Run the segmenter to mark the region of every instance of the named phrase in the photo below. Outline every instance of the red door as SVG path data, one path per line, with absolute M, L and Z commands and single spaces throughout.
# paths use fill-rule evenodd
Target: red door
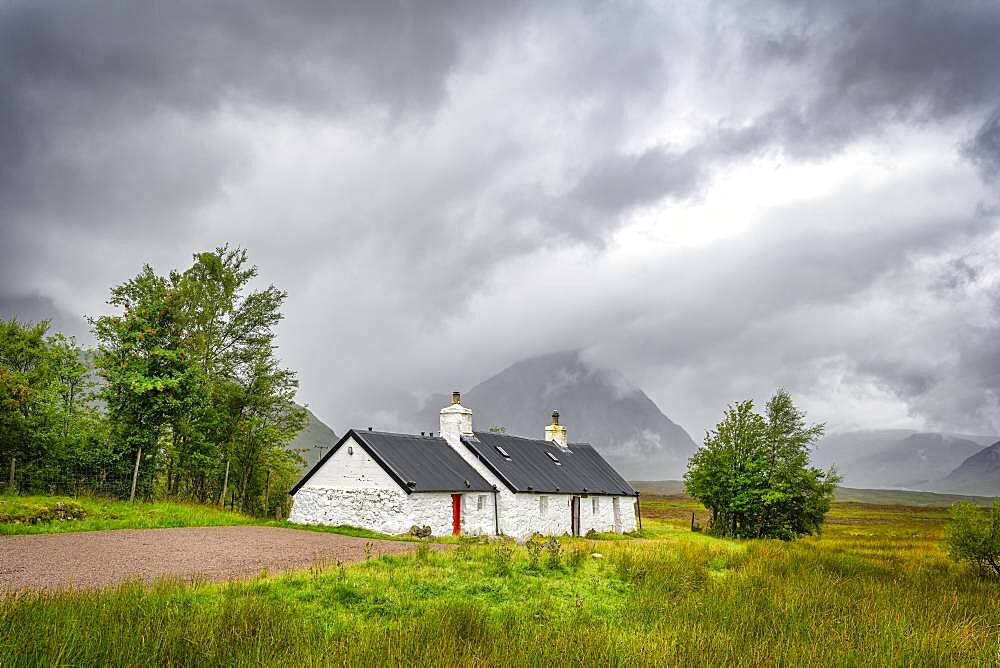
M 454 535 L 459 535 L 461 530 L 461 502 L 462 494 L 452 494 L 453 536 Z

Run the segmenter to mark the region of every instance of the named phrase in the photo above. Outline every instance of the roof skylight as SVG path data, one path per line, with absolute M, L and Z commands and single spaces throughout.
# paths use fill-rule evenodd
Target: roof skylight
M 507 459 L 511 459 L 510 455 L 509 455 L 505 449 L 498 445 L 496 445 L 495 448 L 503 457 Z

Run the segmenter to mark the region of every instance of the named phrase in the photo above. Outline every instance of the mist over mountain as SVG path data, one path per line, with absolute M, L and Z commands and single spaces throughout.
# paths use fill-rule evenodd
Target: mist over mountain
M 882 488 L 937 489 L 939 481 L 950 473 L 968 457 L 978 452 L 996 437 L 960 435 L 899 429 L 885 430 L 864 430 L 830 435 L 819 442 L 813 454 L 813 463 L 823 468 L 834 465 L 843 477 L 842 485 L 849 487 Z
M 518 362 L 471 389 L 463 392 L 463 404 L 473 410 L 474 429 L 484 431 L 493 426 L 503 426 L 509 434 L 542 439 L 544 427 L 549 423 L 552 410 L 559 410 L 562 424 L 567 425 L 570 442 L 590 442 L 626 479 L 656 480 L 679 477 L 696 445 L 684 429 L 669 419 L 643 391 L 630 383 L 618 371 L 596 368 L 581 360 L 577 351 L 540 356 Z M 423 409 L 416 413 L 408 426 L 415 431 L 438 430 L 438 411 L 450 402 L 450 397 L 442 394 L 430 396 Z
M 965 459 L 957 468 L 937 483 L 936 488 L 943 491 L 990 496 L 1000 496 L 1000 440 Z

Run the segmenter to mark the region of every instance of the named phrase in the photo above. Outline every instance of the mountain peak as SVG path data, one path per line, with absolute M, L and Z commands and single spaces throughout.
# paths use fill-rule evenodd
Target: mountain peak
M 474 410 L 474 424 L 480 429 L 496 426 L 504 427 L 507 433 L 540 439 L 553 409 L 559 410 L 562 423 L 568 427 L 570 441 L 589 442 L 626 478 L 637 479 L 677 478 L 683 470 L 687 459 L 696 447 L 689 435 L 679 426 L 666 417 L 648 396 L 616 370 L 597 366 L 586 361 L 579 350 L 568 350 L 533 357 L 516 362 L 463 394 L 463 404 Z M 417 417 L 418 429 L 433 428 L 437 421 L 437 410 L 446 404 L 446 396 L 433 396 Z

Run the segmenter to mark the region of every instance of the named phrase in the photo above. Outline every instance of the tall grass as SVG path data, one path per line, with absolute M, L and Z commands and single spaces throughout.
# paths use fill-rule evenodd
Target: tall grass
M 59 533 L 115 529 L 132 529 L 256 525 L 307 530 L 375 539 L 414 540 L 410 537 L 398 537 L 352 526 L 300 525 L 288 522 L 253 517 L 207 505 L 181 502 L 128 502 L 97 497 L 68 497 L 0 495 L 0 535 Z M 60 515 L 75 514 L 80 511 L 83 516 L 77 519 L 62 519 Z M 73 510 L 73 513 L 58 512 L 61 507 Z
M 65 497 L 0 495 L 0 535 L 31 534 L 130 528 L 161 528 L 199 526 L 242 525 L 258 523 L 254 518 L 214 507 L 192 503 L 170 502 L 151 502 L 136 503 L 84 496 L 77 498 Z M 80 508 L 84 513 L 81 519 L 42 521 L 57 504 L 65 504 Z
M 522 546 L 466 545 L 450 553 L 424 551 L 412 557 L 383 557 L 352 566 L 339 566 L 222 585 L 163 583 L 151 589 L 133 585 L 102 593 L 72 592 L 17 595 L 0 600 L 0 665 L 235 665 L 610 665 L 995 665 L 1000 663 L 1000 586 L 949 561 L 939 545 L 941 527 L 898 514 L 895 523 L 832 525 L 822 537 L 794 542 L 712 540 L 650 519 L 646 529 L 658 537 L 635 541 L 565 541 L 565 557 L 557 563 L 531 560 Z

